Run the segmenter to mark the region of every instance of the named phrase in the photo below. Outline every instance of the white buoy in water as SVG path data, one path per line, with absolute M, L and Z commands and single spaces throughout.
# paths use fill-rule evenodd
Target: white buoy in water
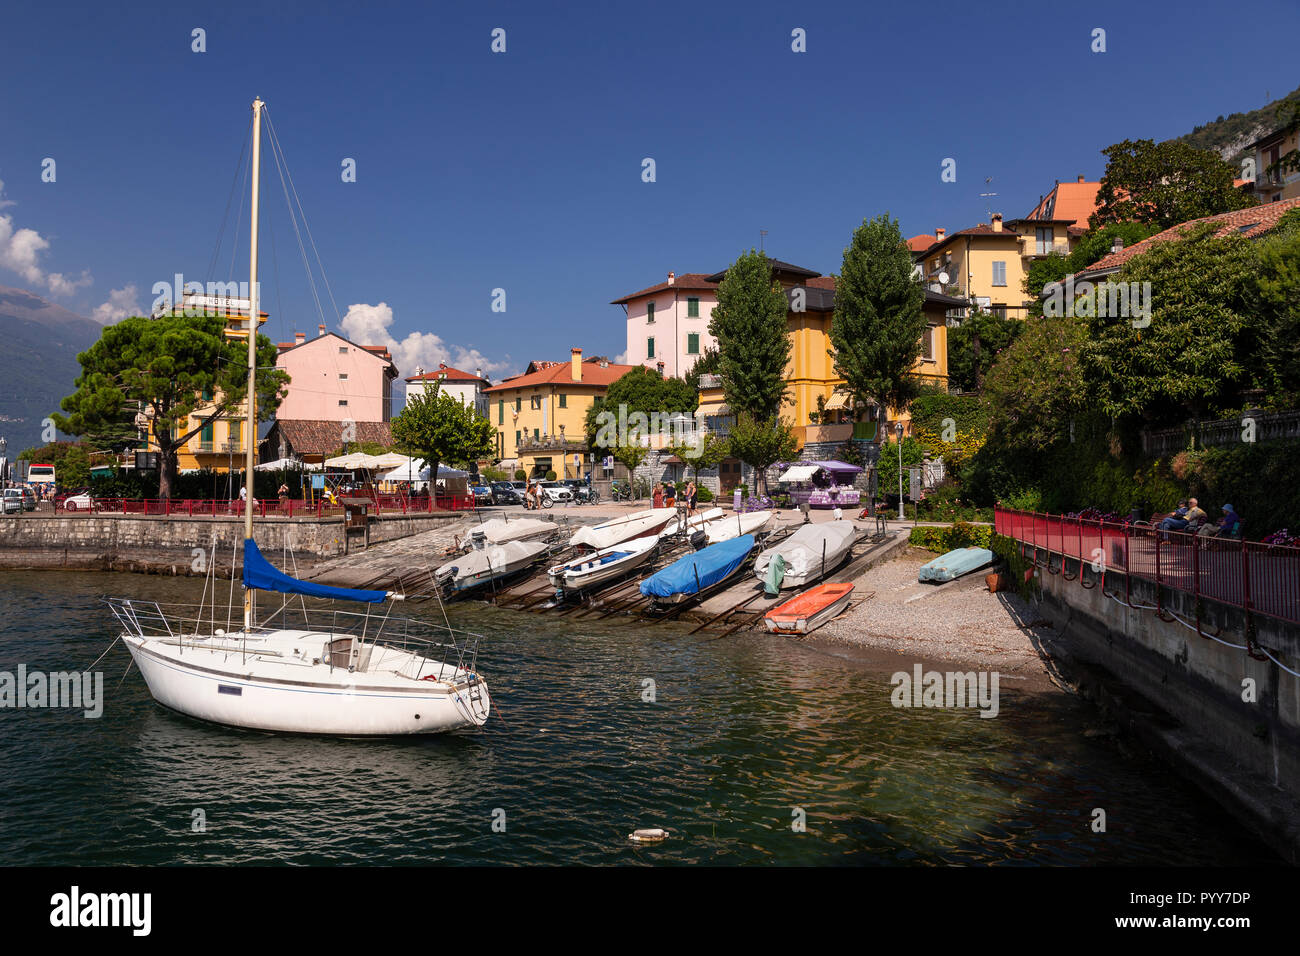
M 660 828 L 648 828 L 646 829 L 639 829 L 628 835 L 631 842 L 642 842 L 646 843 L 666 841 L 669 832 Z

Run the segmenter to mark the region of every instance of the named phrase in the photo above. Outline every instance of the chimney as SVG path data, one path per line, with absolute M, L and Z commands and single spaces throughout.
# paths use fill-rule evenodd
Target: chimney
M 296 346 L 305 342 L 306 334 L 305 332 L 295 332 L 294 338 Z
M 672 271 L 668 272 L 667 281 L 668 285 L 675 285 L 675 273 Z
M 482 379 L 482 371 L 481 367 L 476 367 L 475 374 L 476 378 Z
M 946 231 L 944 227 L 937 228 L 935 233 L 936 237 L 936 241 L 942 242 L 945 237 Z
M 575 382 L 582 382 L 582 349 L 574 346 L 571 350 L 571 379 Z
M 326 333 L 326 327 L 323 323 L 318 326 L 319 335 L 323 337 Z
M 1083 183 L 1086 181 L 1084 175 L 1078 175 L 1077 180 L 1078 183 Z
M 1117 253 L 1122 251 L 1124 247 L 1124 242 L 1122 238 L 1117 236 L 1113 241 L 1111 249 L 1111 254 Z
M 1003 219 L 1002 215 L 997 213 L 991 214 L 991 227 L 994 232 L 1001 232 Z

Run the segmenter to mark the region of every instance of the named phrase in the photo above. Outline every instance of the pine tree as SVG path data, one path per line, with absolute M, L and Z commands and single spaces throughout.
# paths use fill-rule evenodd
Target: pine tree
M 730 266 L 717 290 L 718 301 L 708 329 L 718 342 L 720 371 L 726 400 L 734 411 L 748 413 L 758 420 L 769 420 L 777 414 L 784 399 L 786 369 L 792 347 L 787 331 L 788 304 L 785 294 L 774 280 L 770 262 L 764 254 L 751 249 Z
M 837 282 L 831 332 L 835 372 L 842 377 L 858 408 L 874 401 L 879 404 L 879 417 L 883 423 L 887 407 L 901 409 L 916 395 L 919 383 L 910 372 L 921 353 L 921 338 L 928 324 L 922 309 L 925 293 L 913 274 L 912 256 L 902 238 L 897 222 L 885 213 L 859 226 L 844 253 L 841 272 Z

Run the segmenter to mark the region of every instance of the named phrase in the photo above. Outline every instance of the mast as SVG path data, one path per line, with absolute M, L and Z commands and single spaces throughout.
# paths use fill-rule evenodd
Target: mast
M 258 248 L 261 114 L 264 104 L 258 96 L 252 104 L 253 114 L 250 238 L 248 349 L 247 410 L 245 432 L 246 449 L 245 456 L 245 540 L 253 539 L 253 492 L 254 442 L 256 434 L 255 407 L 256 345 L 258 331 L 259 304 L 258 287 Z M 244 595 L 244 632 L 246 636 L 250 633 L 253 613 L 253 590 L 246 587 Z

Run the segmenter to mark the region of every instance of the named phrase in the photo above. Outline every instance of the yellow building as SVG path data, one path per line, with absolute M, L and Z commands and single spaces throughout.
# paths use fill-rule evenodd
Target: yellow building
M 222 471 L 244 469 L 247 435 L 246 419 L 247 407 L 242 402 L 239 407 L 228 409 L 226 413 L 198 431 L 177 452 L 177 469 L 181 472 L 203 469 Z M 250 302 L 248 298 L 235 298 L 186 292 L 174 314 L 184 314 L 185 310 L 204 309 L 226 318 L 225 337 L 246 343 Z M 190 432 L 219 402 L 221 396 L 205 394 L 186 422 L 184 432 Z M 143 435 L 148 451 L 158 451 L 152 418 L 147 417 Z M 259 328 L 268 320 L 268 313 L 259 310 Z M 169 313 L 155 312 L 153 318 Z M 250 438 L 256 442 L 256 434 Z
M 1028 262 L 1024 252 L 1021 234 L 1004 227 L 1001 214 L 993 214 L 990 223 L 982 224 L 947 235 L 942 229 L 937 231 L 935 243 L 916 257 L 929 288 L 942 294 L 968 300 L 990 312 L 1006 318 L 1024 318 L 1031 303 L 1025 296 L 1023 284 Z M 1059 224 L 1063 237 L 1068 225 L 1054 223 L 1051 242 L 1056 242 L 1055 231 Z
M 596 398 L 604 395 L 611 383 L 638 366 L 614 364 L 600 357 L 583 360 L 581 348 L 572 348 L 569 362 L 531 362 L 523 374 L 509 378 L 486 390 L 489 420 L 497 430 L 496 456 L 501 467 L 511 472 L 522 468 L 530 477 L 543 476 L 553 469 L 559 478 L 580 478 L 590 470 L 589 450 L 585 435 L 585 420 L 587 412 Z
M 1300 129 L 1287 130 L 1283 128 L 1262 137 L 1247 148 L 1252 151 L 1255 170 L 1253 189 L 1262 204 L 1300 198 L 1300 170 L 1278 171 L 1269 172 L 1269 167 L 1293 150 L 1300 149 Z

